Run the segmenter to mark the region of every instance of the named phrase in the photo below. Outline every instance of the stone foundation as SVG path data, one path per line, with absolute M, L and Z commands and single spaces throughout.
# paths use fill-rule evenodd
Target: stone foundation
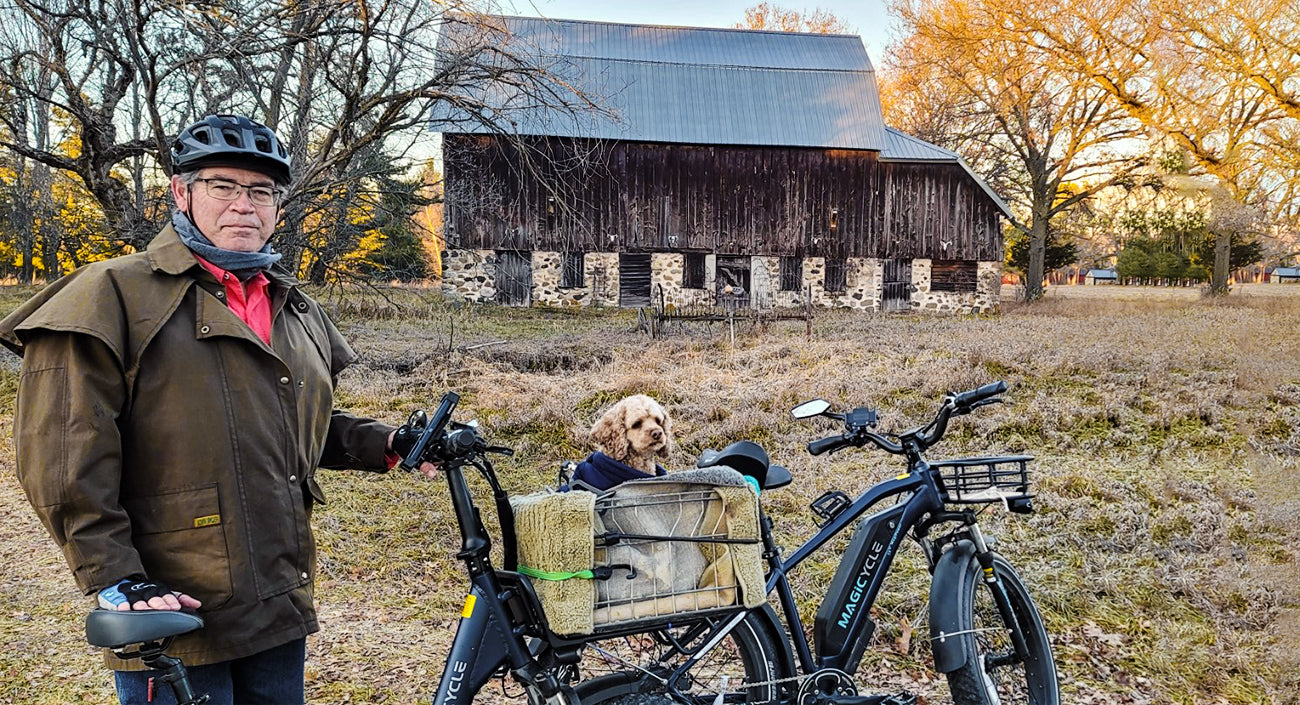
M 846 263 L 844 292 L 827 292 L 824 287 L 825 258 L 803 258 L 801 291 L 780 291 L 780 257 L 754 256 L 750 261 L 751 302 L 757 307 L 802 307 L 808 297 L 815 306 L 877 311 L 881 308 L 883 260 L 872 258 L 849 258 Z M 531 254 L 533 284 L 532 299 L 537 304 L 557 306 L 617 306 L 619 301 L 619 253 L 603 252 L 585 253 L 583 287 L 561 287 L 563 253 L 538 251 Z M 911 266 L 912 292 L 910 305 L 913 310 L 966 314 L 996 311 L 1000 293 L 1001 262 L 978 262 L 976 292 L 931 292 L 931 259 L 914 259 Z M 442 254 L 443 271 L 442 292 L 450 298 L 476 302 L 495 300 L 496 253 L 489 250 L 449 250 Z M 685 256 L 680 253 L 653 253 L 651 260 L 652 297 L 661 290 L 665 306 L 676 308 L 715 303 L 716 255 L 707 255 L 705 288 L 697 289 L 683 287 Z
M 977 263 L 977 283 L 975 292 L 931 292 L 931 259 L 917 259 L 912 262 L 913 291 L 911 305 L 916 310 L 957 313 L 962 314 L 997 312 L 1000 295 L 1001 262 L 982 261 Z

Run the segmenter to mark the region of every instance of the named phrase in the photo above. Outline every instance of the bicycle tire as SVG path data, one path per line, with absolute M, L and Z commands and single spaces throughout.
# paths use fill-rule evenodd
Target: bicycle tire
M 575 689 L 583 705 L 663 705 L 676 702 L 666 694 L 662 684 L 645 672 L 665 673 L 687 658 L 648 634 L 594 642 L 588 646 L 579 665 L 580 674 Z M 778 703 L 782 685 L 777 681 L 789 675 L 784 673 L 775 639 L 758 619 L 751 616 L 745 619 L 696 665 L 688 675 L 690 683 L 679 685 L 681 691 L 698 703 L 710 705 L 716 700 L 722 675 L 729 676 L 729 685 L 724 702 L 748 704 Z M 739 688 L 734 686 L 757 683 L 755 687 Z M 687 626 L 674 631 L 686 631 Z
M 1023 581 L 1011 565 L 999 555 L 994 554 L 994 568 L 1008 596 L 1012 609 L 1024 635 L 1029 657 L 1022 663 L 1005 663 L 1006 657 L 1014 655 L 1014 647 L 993 598 L 992 591 L 983 580 L 979 563 L 973 558 L 969 561 L 964 579 L 955 598 L 960 600 L 959 623 L 968 660 L 959 668 L 946 674 L 954 705 L 1013 705 L 1023 703 L 1031 705 L 1060 705 L 1059 685 L 1048 635 L 1038 610 Z

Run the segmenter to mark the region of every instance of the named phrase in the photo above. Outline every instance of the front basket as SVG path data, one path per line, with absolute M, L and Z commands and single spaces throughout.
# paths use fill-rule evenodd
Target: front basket
M 1033 460 L 1033 456 L 1001 456 L 951 459 L 931 463 L 931 467 L 939 470 L 941 489 L 947 494 L 947 501 L 954 503 L 987 503 L 1031 496 L 1029 492 L 1029 473 L 1028 464 Z

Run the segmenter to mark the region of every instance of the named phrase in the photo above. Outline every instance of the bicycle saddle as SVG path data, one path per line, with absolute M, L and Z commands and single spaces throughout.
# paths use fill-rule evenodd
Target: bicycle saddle
M 116 611 L 96 609 L 88 614 L 86 621 L 86 635 L 88 643 L 94 646 L 116 649 L 132 644 L 157 641 L 193 631 L 203 627 L 204 623 L 200 617 L 189 612 L 162 610 L 134 611 Z
M 786 468 L 778 465 L 771 465 L 769 456 L 761 446 L 751 441 L 737 441 L 718 451 L 710 449 L 704 451 L 700 456 L 697 463 L 697 467 L 727 466 L 753 478 L 758 482 L 760 489 L 772 489 L 782 487 L 792 482 L 792 476 Z

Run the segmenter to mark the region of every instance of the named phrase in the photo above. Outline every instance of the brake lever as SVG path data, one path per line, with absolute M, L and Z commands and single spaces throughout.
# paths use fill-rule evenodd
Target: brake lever
M 514 452 L 512 448 L 501 446 L 487 446 L 481 451 L 485 453 L 490 453 L 508 456 L 513 456 Z
M 1001 398 L 991 398 L 989 399 L 983 400 L 970 405 L 966 413 L 977 408 L 991 404 L 1002 403 L 1005 401 Z

